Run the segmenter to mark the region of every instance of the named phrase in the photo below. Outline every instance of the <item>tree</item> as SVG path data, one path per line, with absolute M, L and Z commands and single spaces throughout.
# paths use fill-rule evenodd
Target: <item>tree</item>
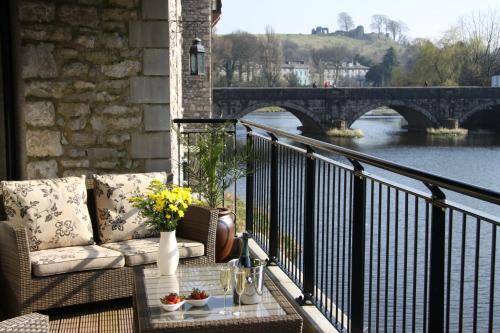
M 422 85 L 426 82 L 430 85 L 450 86 L 458 84 L 460 73 L 462 72 L 463 60 L 463 48 L 456 44 L 451 44 L 443 43 L 440 45 L 435 45 L 429 41 L 423 41 L 418 44 L 415 62 L 411 71 L 408 75 L 410 83 L 417 85 Z
M 381 86 L 383 83 L 383 77 L 384 77 L 383 73 L 383 69 L 381 64 L 376 64 L 371 67 L 367 73 L 365 77 L 367 81 L 372 83 L 375 86 Z
M 390 19 L 386 21 L 386 29 L 391 35 L 394 41 L 395 41 L 399 38 L 400 40 L 403 39 L 404 33 L 408 30 L 407 26 L 403 21 L 399 21 L 391 20 Z
M 300 85 L 300 81 L 297 75 L 293 71 L 285 76 L 285 78 L 289 87 L 299 87 Z
M 237 80 L 241 85 L 243 80 L 243 76 L 246 72 L 246 80 L 248 81 L 251 76 L 250 73 L 252 64 L 256 61 L 259 42 L 257 38 L 253 35 L 243 31 L 236 31 L 230 34 L 222 36 L 214 36 L 213 43 L 213 55 L 212 60 L 215 78 L 215 84 L 228 87 L 233 86 L 236 80 L 234 76 L 237 70 L 238 75 Z
M 389 47 L 384 55 L 382 63 L 383 73 L 383 78 L 382 82 L 384 86 L 391 85 L 393 71 L 399 64 L 397 57 L 396 51 L 393 47 Z
M 283 61 L 282 56 L 282 52 L 281 43 L 279 38 L 272 27 L 268 25 L 266 28 L 264 37 L 261 43 L 261 53 L 262 71 L 266 86 L 271 87 L 279 86 L 279 84 L 281 73 L 281 66 Z
M 231 39 L 224 36 L 214 36 L 213 41 L 212 49 L 213 55 L 212 60 L 214 72 L 216 77 L 219 77 L 214 84 L 222 86 L 231 87 L 233 83 L 233 78 L 236 66 L 236 62 L 235 61 L 232 53 L 233 45 Z
M 362 65 L 365 66 L 369 67 L 373 65 L 373 60 L 370 58 L 360 54 L 356 54 L 354 57 L 354 61 L 357 62 Z
M 389 20 L 387 16 L 378 14 L 371 16 L 372 23 L 371 21 L 370 27 L 375 30 L 376 30 L 379 36 L 379 38 L 382 33 L 382 31 L 386 24 L 388 20 Z
M 345 47 L 341 46 L 336 46 L 332 47 L 325 47 L 321 49 L 313 49 L 311 52 L 311 57 L 312 61 L 320 75 L 320 82 L 324 82 L 324 71 L 327 66 L 334 70 L 334 84 L 338 84 L 338 78 L 342 64 L 342 63 L 347 61 L 353 58 L 354 56 L 353 52 Z
M 396 52 L 394 48 L 390 47 L 384 55 L 382 63 L 372 66 L 366 75 L 366 79 L 370 82 L 377 86 L 386 86 L 391 84 L 394 69 L 399 65 Z
M 257 57 L 258 44 L 258 40 L 256 36 L 244 31 L 236 31 L 227 37 L 231 39 L 233 47 L 232 50 L 232 55 L 237 67 L 238 71 L 238 80 L 241 84 L 243 81 L 243 76 L 246 72 L 246 80 L 249 81 L 251 63 L 255 61 Z
M 345 12 L 341 12 L 338 16 L 337 22 L 340 28 L 341 29 L 347 32 L 353 28 L 354 28 L 354 22 L 352 18 L 349 14 Z
M 495 10 L 489 10 L 487 11 L 480 11 L 474 12 L 467 16 L 462 17 L 454 30 L 455 34 L 456 42 L 461 42 L 466 50 L 466 57 L 461 80 L 462 84 L 475 85 L 488 85 L 492 75 L 500 69 L 500 14 Z

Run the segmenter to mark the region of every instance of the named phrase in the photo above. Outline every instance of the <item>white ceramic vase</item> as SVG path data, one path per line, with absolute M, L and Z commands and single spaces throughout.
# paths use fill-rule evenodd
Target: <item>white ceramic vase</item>
M 157 265 L 160 275 L 166 276 L 175 274 L 179 261 L 179 253 L 175 234 L 175 230 L 171 232 L 160 232 L 160 238 L 159 249 L 158 254 Z

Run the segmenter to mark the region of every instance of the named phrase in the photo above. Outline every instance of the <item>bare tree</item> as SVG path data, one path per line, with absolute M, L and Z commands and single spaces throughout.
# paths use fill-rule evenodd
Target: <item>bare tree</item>
M 379 36 L 381 35 L 382 31 L 386 24 L 388 20 L 389 20 L 387 16 L 379 14 L 376 14 L 371 17 L 372 23 L 371 21 L 370 27 L 375 30 L 376 30 Z
M 212 49 L 213 56 L 212 57 L 212 62 L 215 76 L 216 80 L 214 84 L 229 87 L 233 85 L 233 78 L 236 67 L 236 63 L 234 59 L 232 54 L 233 46 L 232 40 L 226 36 L 214 36 L 213 40 Z
M 312 50 L 311 57 L 313 63 L 316 67 L 320 75 L 320 82 L 324 82 L 324 73 L 327 68 L 333 70 L 333 81 L 337 86 L 338 82 L 340 73 L 343 63 L 352 59 L 353 59 L 354 55 L 353 51 L 350 50 L 345 47 L 341 46 L 335 46 L 331 47 L 325 47 L 321 49 L 316 49 Z
M 397 21 L 389 19 L 386 23 L 386 31 L 388 31 L 391 35 L 394 41 L 395 40 L 404 40 L 404 35 L 408 30 L 408 28 L 406 24 L 402 21 L 401 20 Z
M 261 45 L 262 68 L 265 81 L 265 84 L 270 87 L 278 86 L 279 84 L 281 73 L 281 67 L 283 60 L 281 43 L 279 38 L 272 27 L 268 25 L 266 28 L 264 38 Z
M 493 73 L 500 70 L 500 14 L 495 10 L 490 10 L 486 11 L 480 11 L 474 12 L 467 16 L 461 18 L 456 29 L 456 34 L 458 41 L 464 43 L 467 49 L 466 67 L 470 81 L 463 83 L 487 85 Z
M 347 32 L 353 28 L 354 28 L 354 22 L 352 18 L 349 14 L 345 12 L 341 12 L 338 16 L 337 22 L 341 29 Z
M 246 73 L 245 81 L 248 81 L 250 76 L 250 68 L 252 65 L 252 63 L 256 61 L 258 48 L 258 40 L 255 36 L 244 31 L 236 31 L 227 37 L 231 39 L 233 47 L 232 48 L 232 55 L 237 67 L 238 71 L 238 80 L 241 84 L 244 80 L 244 73 Z

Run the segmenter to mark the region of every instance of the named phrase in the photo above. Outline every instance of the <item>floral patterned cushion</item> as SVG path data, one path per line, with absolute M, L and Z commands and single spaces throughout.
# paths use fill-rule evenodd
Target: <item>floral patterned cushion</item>
M 30 250 L 35 251 L 54 248 L 94 244 L 92 226 L 87 206 L 87 193 L 84 176 L 80 177 L 71 177 L 55 179 L 19 181 L 2 181 L 5 209 L 8 219 L 15 219 L 25 221 L 30 239 Z
M 129 203 L 128 199 L 134 196 L 137 192 L 144 193 L 152 180 L 156 179 L 166 182 L 168 176 L 163 172 L 155 173 L 130 174 L 114 175 L 94 175 L 94 191 L 98 218 L 99 236 L 102 243 L 116 242 L 147 237 L 155 236 L 145 225 L 145 219 L 140 215 L 138 210 Z
M 99 269 L 118 268 L 124 266 L 124 258 L 121 253 L 95 245 L 88 246 L 77 246 L 64 248 L 50 249 L 33 252 L 30 253 L 30 258 L 33 275 L 39 277 L 65 273 Z
M 125 257 L 125 266 L 132 266 L 156 263 L 158 252 L 160 238 L 154 238 L 137 239 L 120 242 L 104 244 L 102 246 L 122 253 Z M 180 259 L 185 258 L 198 257 L 204 255 L 205 251 L 204 245 L 205 244 L 178 237 L 177 238 Z

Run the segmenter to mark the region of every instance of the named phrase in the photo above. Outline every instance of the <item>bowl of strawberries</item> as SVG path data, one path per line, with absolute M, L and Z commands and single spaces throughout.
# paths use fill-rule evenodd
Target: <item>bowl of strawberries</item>
M 176 293 L 169 293 L 171 294 L 167 295 L 160 299 L 162 306 L 165 310 L 170 312 L 178 310 L 185 302 L 185 298 L 182 296 L 180 296 Z
M 186 299 L 186 302 L 191 305 L 197 307 L 205 306 L 208 302 L 210 298 L 210 296 L 206 291 L 198 289 L 199 288 L 194 288 L 191 293 Z

